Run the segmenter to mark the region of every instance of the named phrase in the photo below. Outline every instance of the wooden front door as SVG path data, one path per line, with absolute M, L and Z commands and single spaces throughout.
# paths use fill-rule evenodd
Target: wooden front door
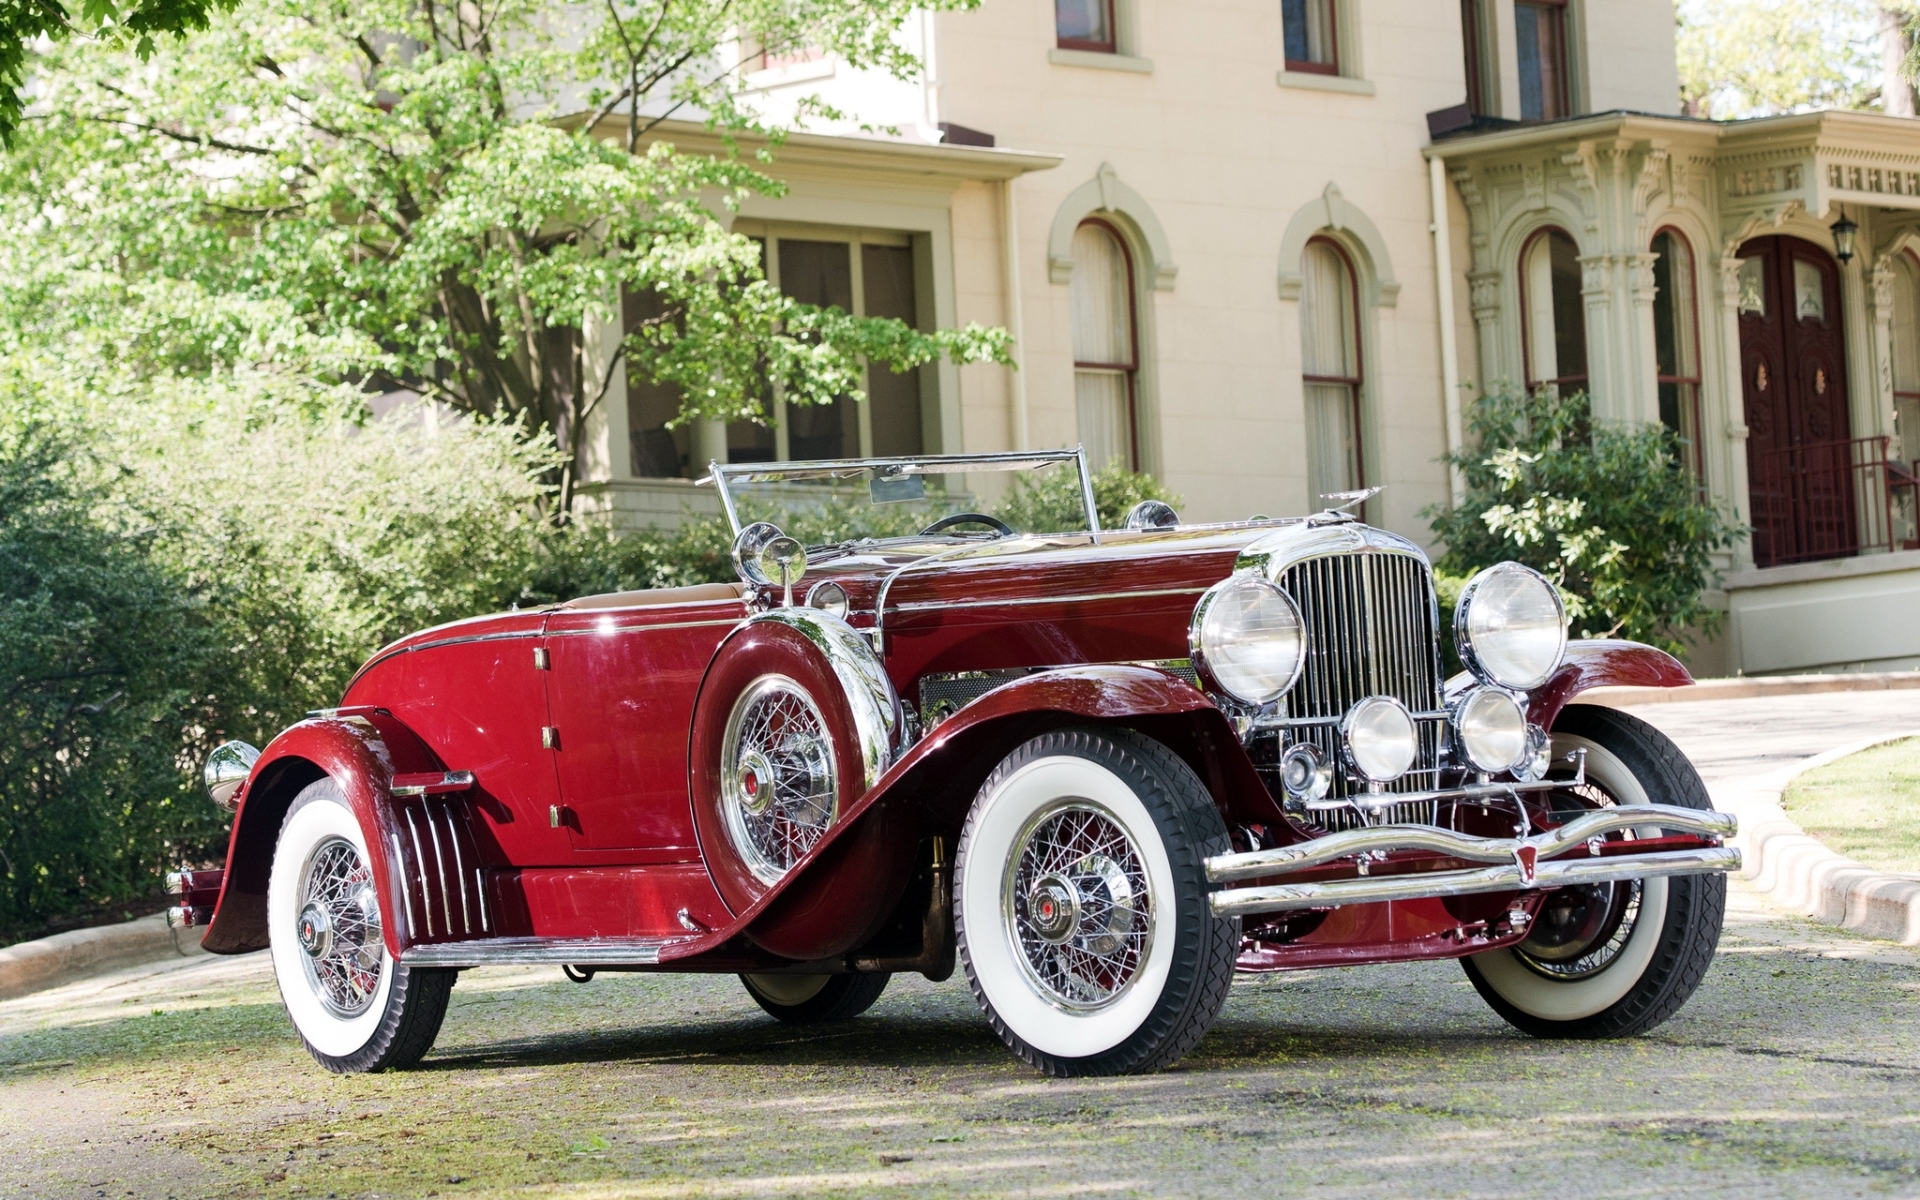
M 1754 553 L 1757 566 L 1842 556 L 1857 552 L 1839 274 L 1832 256 L 1813 243 L 1787 236 L 1768 236 L 1750 240 L 1741 248 L 1739 319 Z

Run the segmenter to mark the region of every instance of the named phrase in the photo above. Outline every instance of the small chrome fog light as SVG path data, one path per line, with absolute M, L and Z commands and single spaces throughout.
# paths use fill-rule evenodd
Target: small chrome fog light
M 826 612 L 843 620 L 847 618 L 850 608 L 850 603 L 848 595 L 842 586 L 829 580 L 816 584 L 807 594 L 805 602 L 807 606 Z
M 1326 762 L 1317 748 L 1310 744 L 1301 743 L 1289 748 L 1282 757 L 1280 768 L 1282 786 L 1290 798 L 1301 801 L 1313 801 L 1324 797 L 1330 790 L 1332 778 L 1331 765 Z
M 1546 777 L 1551 763 L 1550 740 L 1546 732 L 1539 726 L 1529 724 L 1526 731 L 1526 749 L 1519 762 L 1513 769 L 1515 774 L 1525 782 L 1534 782 Z
M 1509 693 L 1493 688 L 1479 688 L 1472 690 L 1454 709 L 1454 725 L 1460 747 L 1467 761 L 1482 772 L 1499 773 L 1514 769 L 1528 749 L 1528 725 L 1519 704 Z
M 1341 729 L 1350 762 L 1363 777 L 1372 783 L 1387 783 L 1399 778 L 1413 767 L 1418 753 L 1417 731 L 1411 715 L 1400 701 L 1390 696 L 1375 695 L 1356 702 L 1343 720 Z

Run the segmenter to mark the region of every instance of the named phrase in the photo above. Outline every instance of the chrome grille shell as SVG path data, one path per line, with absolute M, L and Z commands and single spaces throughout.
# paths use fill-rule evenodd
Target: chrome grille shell
M 1299 680 L 1270 714 L 1262 714 L 1257 725 L 1280 735 L 1281 746 L 1304 742 L 1316 746 L 1336 768 L 1329 800 L 1349 797 L 1363 788 L 1344 768 L 1337 725 L 1354 703 L 1370 695 L 1390 695 L 1406 705 L 1419 731 L 1420 751 L 1413 771 L 1380 789 L 1389 792 L 1425 791 L 1437 787 L 1447 735 L 1439 651 L 1439 613 L 1430 565 L 1419 547 L 1407 539 L 1356 522 L 1287 528 L 1265 537 L 1242 552 L 1235 569 L 1256 572 L 1283 588 L 1299 608 L 1307 629 L 1307 660 Z M 1377 819 L 1386 823 L 1432 823 L 1438 818 L 1432 801 L 1390 806 Z M 1348 811 L 1316 813 L 1315 825 L 1342 829 L 1359 821 Z

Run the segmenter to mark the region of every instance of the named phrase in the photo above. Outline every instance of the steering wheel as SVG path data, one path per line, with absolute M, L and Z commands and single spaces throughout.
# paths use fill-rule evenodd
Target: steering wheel
M 958 525 L 975 524 L 987 526 L 995 531 L 997 537 L 1009 537 L 1014 535 L 1014 530 L 1003 521 L 991 515 L 974 512 L 962 512 L 941 518 L 921 531 L 922 536 L 938 533 Z

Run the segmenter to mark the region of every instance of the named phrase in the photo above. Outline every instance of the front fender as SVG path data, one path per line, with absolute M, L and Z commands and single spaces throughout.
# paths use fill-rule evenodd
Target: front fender
M 1570 640 L 1564 662 L 1547 681 L 1528 695 L 1529 721 L 1550 731 L 1561 710 L 1583 691 L 1603 686 L 1683 687 L 1694 683 L 1689 671 L 1674 656 L 1648 645 L 1617 639 Z
M 1197 689 L 1164 671 L 1142 666 L 1106 665 L 1064 668 L 1029 675 L 988 692 L 942 722 L 898 758 L 782 883 L 742 916 L 750 934 L 786 945 L 830 945 L 832 931 L 868 920 L 873 914 L 851 911 L 841 898 L 862 894 L 859 859 L 836 851 L 867 822 L 881 820 L 914 824 L 918 835 L 956 836 L 979 785 L 1005 755 L 1028 738 L 1062 725 L 1091 721 L 1125 725 L 1160 740 L 1182 755 L 1212 792 L 1230 823 L 1282 823 L 1285 818 L 1268 794 L 1224 715 Z
M 354 812 L 369 850 L 376 890 L 383 913 L 402 911 L 385 849 L 393 837 L 390 783 L 396 771 L 437 769 L 431 754 L 417 737 L 384 712 L 368 716 L 324 716 L 301 721 L 276 737 L 261 754 L 238 797 L 220 893 L 202 945 L 212 953 L 237 954 L 266 948 L 269 943 L 266 908 L 267 888 L 280 827 L 294 798 L 310 783 L 331 776 Z M 383 922 L 383 932 L 389 953 L 397 957 L 403 949 L 398 921 Z

